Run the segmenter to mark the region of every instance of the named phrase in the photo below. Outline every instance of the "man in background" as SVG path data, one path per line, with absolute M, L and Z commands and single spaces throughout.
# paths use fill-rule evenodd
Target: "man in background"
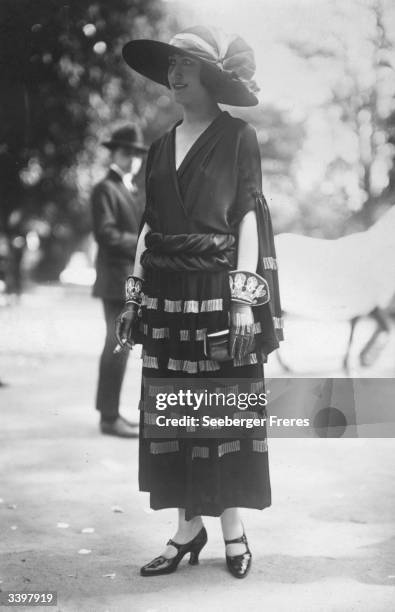
M 147 150 L 142 141 L 140 130 L 133 124 L 127 124 L 113 132 L 110 140 L 101 143 L 111 151 L 109 170 L 107 176 L 94 187 L 91 198 L 94 236 L 98 244 L 98 252 L 96 264 L 97 277 L 93 289 L 93 295 L 102 299 L 106 326 L 106 336 L 103 351 L 100 358 L 98 386 L 96 400 L 96 409 L 101 413 L 100 428 L 102 433 L 123 437 L 137 437 L 138 433 L 136 428 L 119 414 L 119 403 L 122 384 L 129 355 L 129 351 L 125 349 L 117 354 L 112 354 L 117 343 L 114 331 L 115 319 L 124 305 L 124 286 L 127 276 L 132 274 L 141 215 L 138 209 L 136 198 L 136 190 L 132 181 L 141 168 L 143 155 Z

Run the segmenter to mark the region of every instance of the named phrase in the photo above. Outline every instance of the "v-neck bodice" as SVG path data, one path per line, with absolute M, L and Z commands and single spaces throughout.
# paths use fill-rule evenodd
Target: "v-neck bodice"
M 231 116 L 227 111 L 222 111 L 198 137 L 190 147 L 177 170 L 175 166 L 175 131 L 179 122 L 152 144 L 147 160 L 146 181 L 146 192 L 147 202 L 145 218 L 152 231 L 167 234 L 198 233 L 233 233 L 237 223 L 248 210 L 254 209 L 255 203 L 254 193 L 261 190 L 261 174 L 260 155 L 255 130 L 244 121 Z
M 174 164 L 174 168 L 177 174 L 181 174 L 185 165 L 187 165 L 190 158 L 193 156 L 194 152 L 199 146 L 200 141 L 204 138 L 205 134 L 214 126 L 221 116 L 222 117 L 225 113 L 225 111 L 221 111 L 197 137 L 189 148 L 177 168 L 176 165 L 176 129 L 182 124 L 182 120 L 178 121 L 173 127 L 171 131 L 171 136 L 172 144 L 173 148 L 172 157 Z

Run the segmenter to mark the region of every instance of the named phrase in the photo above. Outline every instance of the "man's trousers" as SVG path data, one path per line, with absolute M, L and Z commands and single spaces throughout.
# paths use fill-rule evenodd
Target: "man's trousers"
M 119 416 L 119 405 L 121 389 L 124 376 L 129 355 L 129 349 L 124 349 L 120 353 L 112 354 L 117 342 L 115 335 L 115 319 L 119 314 L 124 306 L 124 302 L 120 300 L 112 300 L 102 299 L 103 303 L 106 326 L 106 335 L 104 347 L 100 358 L 99 371 L 99 376 L 96 400 L 96 408 L 101 414 L 101 420 L 105 421 L 112 422 Z

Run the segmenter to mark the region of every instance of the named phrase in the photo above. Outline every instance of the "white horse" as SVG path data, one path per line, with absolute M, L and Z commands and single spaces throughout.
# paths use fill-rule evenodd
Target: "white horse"
M 377 328 L 360 353 L 360 361 L 362 365 L 368 365 L 372 362 L 374 350 L 382 340 L 389 337 L 389 322 L 383 309 L 387 308 L 395 292 L 395 206 L 393 206 L 368 230 L 331 240 L 315 238 L 289 233 L 278 234 L 275 239 L 279 271 L 279 277 L 282 305 L 285 312 L 313 319 L 330 320 L 348 320 L 352 323 L 348 346 L 343 365 L 347 370 L 350 350 L 355 326 L 359 318 L 365 316 L 372 316 L 377 323 Z

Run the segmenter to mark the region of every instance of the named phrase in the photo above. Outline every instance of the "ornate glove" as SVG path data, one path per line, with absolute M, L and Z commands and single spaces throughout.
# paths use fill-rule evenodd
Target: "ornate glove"
M 141 310 L 143 279 L 133 276 L 129 276 L 125 283 L 125 304 L 121 312 L 116 319 L 115 324 L 115 334 L 120 347 L 126 346 L 129 348 L 133 348 L 133 341 L 131 335 L 132 329 L 137 317 L 141 314 Z
M 230 353 L 233 358 L 240 359 L 252 351 L 255 339 L 254 330 L 254 317 L 251 307 L 243 304 L 233 303 L 232 302 L 230 314 L 230 330 L 229 347 Z

